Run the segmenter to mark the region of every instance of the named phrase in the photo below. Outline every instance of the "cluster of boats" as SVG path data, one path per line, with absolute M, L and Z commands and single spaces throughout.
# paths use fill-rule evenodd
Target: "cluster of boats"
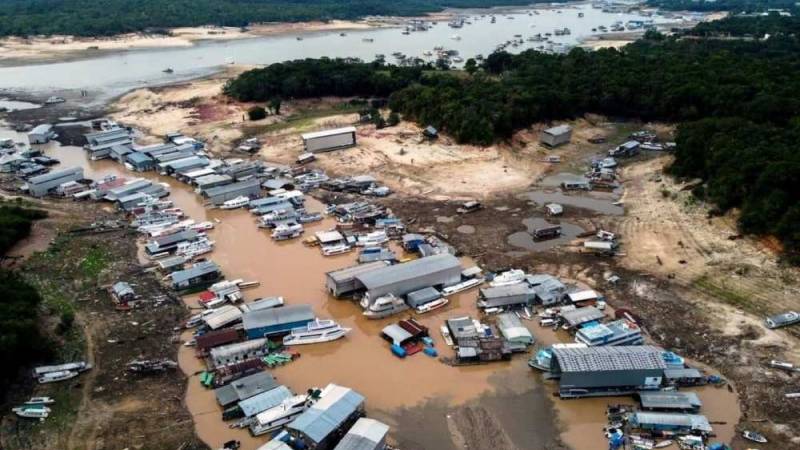
M 32 397 L 27 401 L 17 407 L 12 408 L 12 411 L 18 416 L 24 418 L 39 419 L 40 421 L 44 421 L 52 411 L 48 405 L 54 404 L 55 400 L 50 397 Z

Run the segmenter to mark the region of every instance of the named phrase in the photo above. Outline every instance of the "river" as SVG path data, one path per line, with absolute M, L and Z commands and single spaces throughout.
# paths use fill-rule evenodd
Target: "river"
M 463 58 L 490 54 L 497 45 L 513 39 L 517 35 L 527 38 L 537 33 L 553 33 L 556 28 L 570 28 L 571 35 L 551 36 L 551 42 L 572 46 L 597 32 L 591 30 L 602 25 L 609 27 L 618 20 L 624 23 L 632 19 L 651 19 L 659 25 L 675 21 L 658 15 L 646 18 L 638 14 L 606 13 L 587 4 L 573 4 L 551 8 L 538 8 L 532 16 L 526 11 L 496 13 L 496 23 L 492 23 L 487 10 L 462 11 L 471 23 L 460 29 L 452 28 L 442 21 L 427 31 L 403 35 L 400 28 L 378 28 L 348 31 L 297 33 L 223 41 L 203 41 L 192 47 L 185 47 L 123 51 L 102 56 L 65 62 L 0 67 L 0 89 L 29 92 L 90 91 L 92 100 L 101 101 L 138 87 L 172 83 L 210 74 L 229 64 L 263 65 L 292 59 L 326 57 L 352 57 L 368 60 L 374 59 L 376 54 L 385 54 L 388 62 L 393 62 L 392 53 L 400 51 L 410 57 L 426 58 L 423 53 L 439 46 L 458 51 Z M 539 46 L 543 43 L 526 41 L 521 46 L 507 48 L 511 53 Z M 171 67 L 175 73 L 167 74 L 162 71 Z M 456 34 L 460 40 L 453 39 Z

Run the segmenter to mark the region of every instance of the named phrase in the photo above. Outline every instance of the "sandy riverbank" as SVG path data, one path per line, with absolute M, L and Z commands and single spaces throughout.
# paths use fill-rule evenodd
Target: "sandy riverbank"
M 231 40 L 291 34 L 299 34 L 324 31 L 355 30 L 393 26 L 397 20 L 390 18 L 353 21 L 342 20 L 287 23 L 274 23 L 253 25 L 247 28 L 207 26 L 195 27 L 182 27 L 169 30 L 169 34 L 131 33 L 107 37 L 86 38 L 71 36 L 38 36 L 29 38 L 13 37 L 0 39 L 0 64 L 7 65 L 77 59 L 95 56 L 106 53 L 133 50 L 179 47 L 190 47 L 201 41 L 216 40 Z

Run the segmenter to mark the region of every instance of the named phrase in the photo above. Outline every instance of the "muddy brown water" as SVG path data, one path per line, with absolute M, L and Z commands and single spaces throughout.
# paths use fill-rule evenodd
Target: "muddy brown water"
M 575 450 L 595 450 L 607 446 L 602 435 L 605 406 L 617 399 L 551 401 L 556 384 L 543 382 L 540 375 L 527 368 L 527 355 L 517 355 L 512 361 L 480 366 L 451 367 L 421 353 L 401 360 L 391 354 L 388 343 L 378 336 L 381 328 L 405 315 L 376 321 L 365 320 L 355 302 L 331 298 L 324 289 L 324 272 L 354 264 L 356 252 L 324 258 L 317 249 L 304 247 L 298 240 L 278 243 L 271 240 L 266 231 L 257 229 L 254 216 L 243 210 L 227 211 L 206 209 L 197 195 L 188 187 L 171 178 L 156 175 L 130 173 L 112 161 L 88 161 L 82 149 L 52 143 L 45 146 L 46 153 L 61 160 L 63 165 L 81 165 L 88 177 L 96 179 L 109 174 L 154 178 L 171 185 L 171 200 L 195 220 L 219 220 L 216 228 L 208 233 L 217 244 L 210 258 L 221 265 L 228 279 L 260 280 L 260 286 L 244 291 L 247 300 L 270 295 L 282 295 L 289 304 L 309 303 L 320 318 L 333 318 L 352 330 L 346 338 L 334 342 L 296 347 L 302 357 L 287 365 L 271 371 L 278 380 L 296 392 L 303 392 L 310 387 L 335 383 L 351 387 L 365 396 L 368 414 L 391 425 L 393 438 L 405 449 L 457 449 L 458 436 L 480 440 L 481 436 L 456 420 L 463 408 L 477 405 L 494 419 L 514 448 L 536 449 L 548 447 L 559 434 L 554 425 L 557 419 L 563 432 L 559 436 Z M 246 430 L 231 429 L 221 419 L 221 411 L 211 390 L 203 389 L 195 375 L 206 367 L 195 357 L 193 348 L 180 346 L 178 358 L 181 369 L 190 377 L 185 400 L 199 437 L 215 449 L 230 438 L 242 441 L 242 450 L 253 450 L 266 441 L 266 437 L 252 438 Z M 445 346 L 438 331 L 445 318 L 463 315 L 478 316 L 475 306 L 476 289 L 452 297 L 449 306 L 416 318 L 430 328 L 441 356 L 452 356 L 452 350 Z M 714 427 L 726 442 L 732 437 L 732 425 L 738 421 L 737 397 L 723 389 L 701 390 L 705 413 L 712 420 L 725 420 L 731 425 Z M 526 321 L 538 341 L 545 344 L 570 338 L 565 334 L 558 334 Z M 328 220 L 307 226 L 306 236 L 333 226 L 333 221 Z M 321 210 L 322 204 L 309 198 L 307 206 L 312 210 Z M 196 295 L 184 299 L 189 307 L 197 306 Z

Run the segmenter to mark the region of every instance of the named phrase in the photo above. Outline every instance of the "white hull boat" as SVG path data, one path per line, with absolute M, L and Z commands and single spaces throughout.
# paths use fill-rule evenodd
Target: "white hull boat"
M 380 297 L 366 307 L 363 315 L 368 319 L 381 319 L 408 310 L 410 307 L 401 299 L 391 294 L 386 296 Z
M 316 319 L 305 327 L 292 329 L 289 335 L 283 337 L 283 344 L 289 346 L 327 342 L 339 339 L 345 336 L 351 329 L 342 327 L 332 320 L 324 320 Z
M 351 246 L 344 244 L 336 244 L 338 245 L 324 246 L 322 248 L 322 252 L 324 256 L 331 256 L 346 253 L 352 250 Z
M 239 208 L 244 207 L 248 205 L 250 201 L 248 197 L 244 196 L 241 196 L 224 202 L 220 207 L 222 209 L 226 209 L 226 210 Z
M 303 226 L 299 224 L 285 225 L 286 224 L 277 226 L 271 235 L 272 239 L 277 240 L 286 240 L 296 238 L 300 236 L 304 231 Z
M 451 335 L 447 326 L 448 325 L 441 325 L 440 330 L 440 331 L 445 342 L 448 346 L 453 346 L 454 344 Z
M 249 427 L 250 431 L 253 436 L 257 436 L 272 432 L 291 422 L 308 408 L 310 402 L 305 395 L 298 395 L 285 400 L 279 405 L 261 412 L 255 417 L 255 421 Z
M 445 306 L 449 303 L 449 299 L 443 297 L 438 299 L 419 306 L 415 309 L 417 313 L 422 314 L 427 313 Z
M 50 397 L 31 397 L 29 400 L 24 403 L 25 406 L 44 405 L 49 405 L 55 403 L 54 399 Z
M 214 224 L 212 222 L 208 221 L 204 221 L 190 226 L 190 229 L 196 231 L 206 231 L 210 230 L 214 228 Z
M 368 247 L 381 246 L 389 241 L 388 237 L 384 231 L 378 231 L 376 232 L 369 233 L 364 236 L 359 238 L 356 245 L 363 247 Z
M 491 287 L 506 286 L 516 284 L 521 282 L 525 279 L 526 275 L 523 270 L 513 269 L 497 275 L 490 283 Z
M 50 408 L 43 406 L 24 406 L 20 407 L 16 407 L 11 409 L 17 416 L 25 418 L 30 418 L 43 420 L 48 417 L 51 410 Z
M 442 295 L 445 297 L 467 290 L 480 285 L 484 282 L 484 278 L 473 278 L 454 285 L 446 287 L 442 289 Z
M 214 245 L 214 241 L 207 240 L 199 240 L 194 242 L 182 243 L 178 245 L 175 254 L 179 256 L 183 256 L 191 258 L 213 251 Z
M 62 381 L 77 377 L 80 374 L 76 371 L 72 371 L 66 370 L 64 371 L 59 371 L 47 373 L 38 378 L 39 383 L 43 384 Z

